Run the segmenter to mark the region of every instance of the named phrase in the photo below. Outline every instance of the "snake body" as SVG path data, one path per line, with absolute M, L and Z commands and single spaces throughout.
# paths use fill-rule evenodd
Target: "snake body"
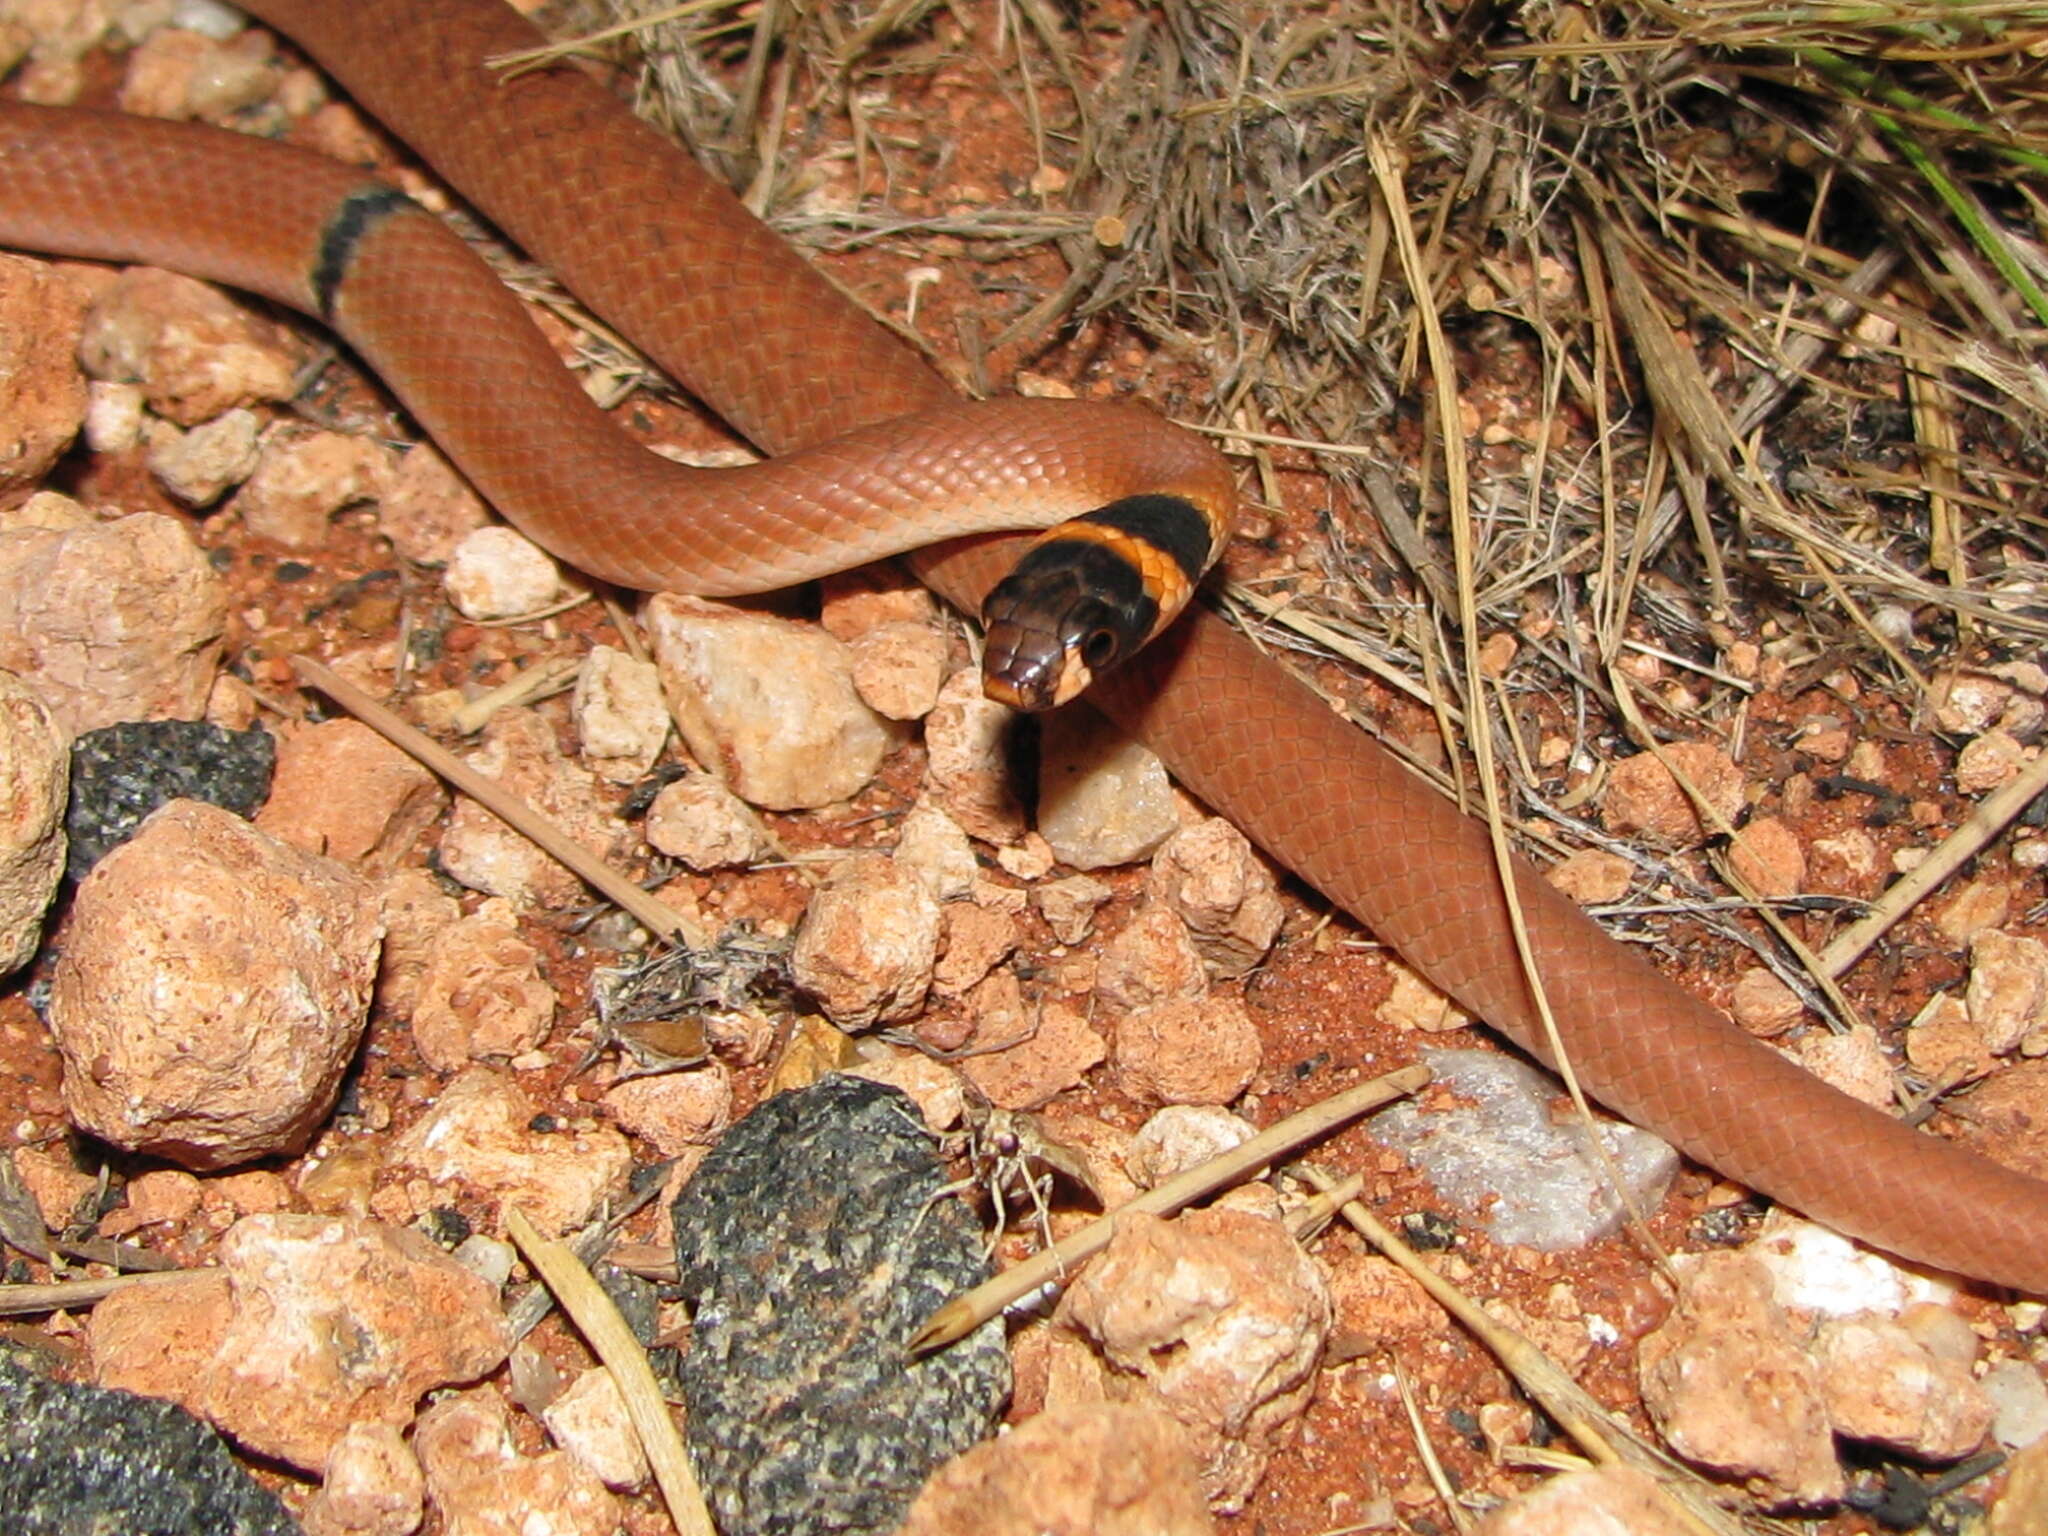
M 201 129 L 141 133 L 102 116 L 53 121 L 18 107 L 0 111 L 0 242 L 27 249 L 155 261 L 329 314 L 501 511 L 572 564 L 637 585 L 670 585 L 680 563 L 728 572 L 731 590 L 776 586 L 889 551 L 874 502 L 919 481 L 949 505 L 984 506 L 987 484 L 1070 512 L 1147 491 L 1226 500 L 1213 460 L 1138 412 L 1025 402 L 964 410 L 938 375 L 854 309 L 727 193 L 577 70 L 544 70 L 501 85 L 478 61 L 535 44 L 533 29 L 496 0 L 248 0 L 247 8 L 292 37 L 477 207 L 744 435 L 772 454 L 773 506 L 761 509 L 722 490 L 679 522 L 650 491 L 649 473 L 552 362 L 534 368 L 512 333 L 535 334 L 508 298 L 479 299 L 466 253 L 425 218 L 386 218 L 330 273 L 318 261 L 341 199 L 365 194 L 350 170 L 280 171 L 274 154 Z M 1560 1031 L 1580 1078 L 1604 1104 L 1728 1176 L 1894 1254 L 2048 1296 L 2048 1186 L 1846 1097 L 1744 1034 L 1608 937 L 1530 867 L 1516 864 L 1518 894 Z M 1450 996 L 1542 1059 L 1549 1053 L 1516 953 L 1487 835 L 1213 615 L 1198 607 L 1089 693 L 1089 702 L 1153 747 L 1187 787 L 1359 920 Z M 1018 555 L 1015 537 L 941 543 L 911 557 L 926 582 L 970 612 Z M 987 522 L 929 527 L 920 537 L 941 539 Z

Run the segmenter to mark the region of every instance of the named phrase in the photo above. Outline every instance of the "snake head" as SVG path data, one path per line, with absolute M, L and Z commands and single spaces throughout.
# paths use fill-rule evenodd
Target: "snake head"
M 1070 569 L 1030 570 L 1028 557 L 984 600 L 983 615 L 986 637 L 983 660 L 983 690 L 990 699 L 1032 713 L 1064 704 L 1081 694 L 1099 674 L 1140 646 L 1151 631 L 1154 615 L 1150 601 L 1134 584 L 1132 593 L 1110 594 L 1088 588 L 1084 573 Z
M 1193 503 L 1176 496 L 1145 495 L 1125 498 L 1047 531 L 985 598 L 982 615 L 987 638 L 983 664 L 984 691 L 991 699 L 1028 712 L 1049 709 L 1077 697 L 1103 672 L 1135 652 L 1178 615 L 1213 556 L 1217 541 L 1211 523 Z

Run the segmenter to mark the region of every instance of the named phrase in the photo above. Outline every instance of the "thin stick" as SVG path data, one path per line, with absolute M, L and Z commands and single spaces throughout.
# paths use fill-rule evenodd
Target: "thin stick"
M 957 1341 L 1017 1301 L 1067 1274 L 1070 1268 L 1103 1249 L 1114 1236 L 1119 1220 L 1134 1214 L 1170 1215 L 1206 1194 L 1275 1161 L 1278 1157 L 1381 1105 L 1419 1090 L 1433 1075 L 1427 1067 L 1416 1065 L 1390 1073 L 1335 1095 L 1282 1120 L 1245 1143 L 1146 1192 L 1066 1238 L 940 1306 L 909 1343 L 912 1359 Z
M 1817 962 L 1826 973 L 1837 977 L 1849 969 L 1883 934 L 1955 870 L 1983 848 L 2048 787 L 2048 754 L 2043 754 L 2012 781 L 1986 797 L 1968 819 L 1889 890 L 1864 918 L 1845 930 L 1820 952 Z
M 304 656 L 292 656 L 289 662 L 303 683 L 325 693 L 348 712 L 521 833 L 658 936 L 697 949 L 708 947 L 709 938 L 685 917 L 613 869 L 501 785 L 472 768 L 321 663 Z
M 504 1209 L 506 1230 L 613 1378 L 662 1491 L 671 1518 L 681 1536 L 716 1536 L 682 1441 L 639 1342 L 586 1268 L 565 1245 L 542 1236 L 516 1206 Z
M 88 1307 L 116 1292 L 138 1286 L 165 1284 L 183 1280 L 204 1270 L 172 1269 L 40 1284 L 0 1285 L 0 1316 L 23 1315 Z
M 1475 1528 L 1472 1516 L 1460 1501 L 1430 1438 L 1405 1370 L 1397 1357 L 1393 1362 L 1393 1372 L 1401 1401 L 1411 1429 L 1411 1435 L 1427 1476 L 1457 1530 L 1467 1536 Z

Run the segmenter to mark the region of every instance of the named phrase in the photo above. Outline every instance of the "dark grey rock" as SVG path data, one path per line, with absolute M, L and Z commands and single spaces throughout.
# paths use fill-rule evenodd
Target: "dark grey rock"
M 202 721 L 124 722 L 84 733 L 73 743 L 66 829 L 69 839 L 67 879 L 78 882 L 104 854 L 128 839 L 150 813 L 175 798 L 198 799 L 245 816 L 252 814 L 268 796 L 275 760 L 276 740 L 262 729 L 236 733 Z
M 237 1466 L 217 1432 L 175 1404 L 94 1386 L 59 1382 L 43 1377 L 0 1352 L 0 1528 L 10 1536 L 298 1536 L 300 1530 L 279 1499 Z
M 681 1290 L 696 1314 L 682 1373 L 690 1448 L 722 1536 L 789 1536 L 892 1531 L 933 1468 L 991 1434 L 1011 1388 L 1001 1323 L 992 1323 L 946 1351 L 912 1364 L 904 1346 L 928 1316 L 951 1295 L 987 1277 L 980 1230 L 961 1200 L 937 1197 L 947 1180 L 913 1102 L 897 1090 L 856 1078 L 833 1077 L 768 1101 L 733 1127 L 716 1146 L 673 1207 Z

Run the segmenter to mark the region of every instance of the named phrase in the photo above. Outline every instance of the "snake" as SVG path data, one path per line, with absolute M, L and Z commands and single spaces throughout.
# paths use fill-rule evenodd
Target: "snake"
M 1063 703 L 1073 694 L 1153 749 L 1183 786 L 1359 922 L 1459 1005 L 1547 1065 L 1557 1064 L 1515 938 L 1503 881 L 1512 878 L 1532 958 L 1572 1068 L 1598 1102 L 1732 1180 L 1895 1256 L 2033 1295 L 2048 1296 L 2048 1184 L 1830 1088 L 1613 939 L 1519 855 L 1502 874 L 1488 832 L 1202 602 L 1171 618 L 1175 583 L 1193 589 L 1192 532 L 1161 534 L 1163 501 L 1198 508 L 1220 547 L 1235 496 L 1231 473 L 1208 448 L 1139 406 L 1052 400 L 964 401 L 933 367 L 848 300 L 688 156 L 581 69 L 557 66 L 506 77 L 483 62 L 542 43 L 532 25 L 495 0 L 245 0 L 244 8 L 288 36 L 480 213 L 769 458 L 738 476 L 677 487 L 672 466 L 628 442 L 578 388 L 518 304 L 444 226 L 356 168 L 211 127 L 0 103 L 0 244 L 26 251 L 158 264 L 294 305 L 333 324 L 497 510 L 568 563 L 631 586 L 731 593 L 774 588 L 901 551 L 923 582 L 970 615 L 1037 549 L 1051 565 L 1027 582 L 1022 606 L 993 613 L 1017 700 Z M 1123 572 L 1123 593 L 1082 594 L 1079 625 L 1032 614 L 1075 599 L 1072 577 Z

